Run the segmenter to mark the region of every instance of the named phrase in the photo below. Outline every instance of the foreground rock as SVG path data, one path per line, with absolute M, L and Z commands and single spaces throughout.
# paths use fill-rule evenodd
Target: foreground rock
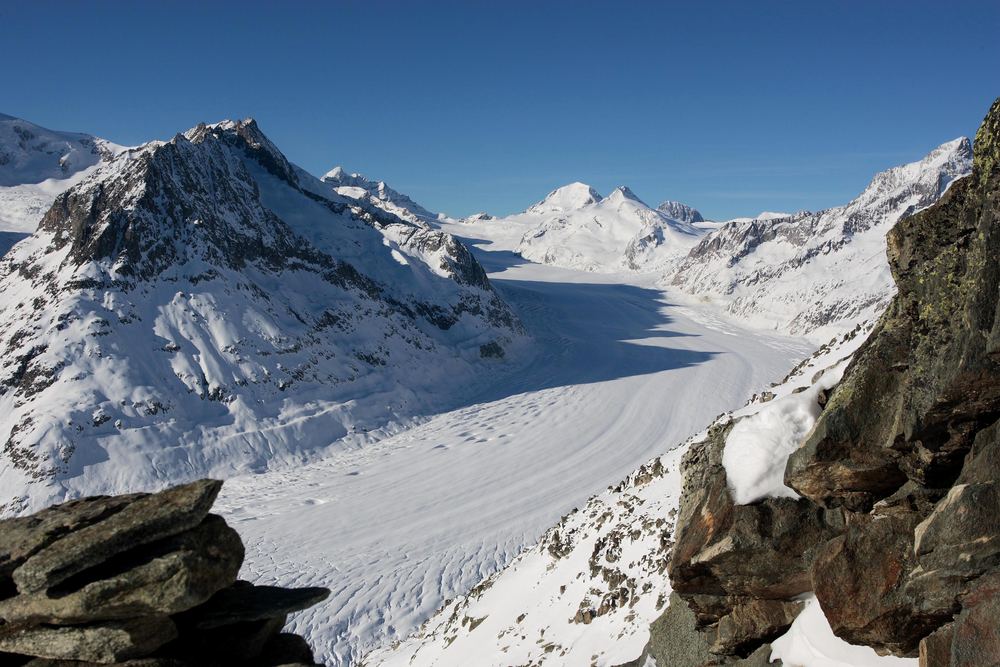
M 927 667 L 1000 664 L 1000 264 L 1000 100 L 996 100 L 976 138 L 973 174 L 954 183 L 937 204 L 900 221 L 888 236 L 888 256 L 899 292 L 867 341 L 858 349 L 838 386 L 820 405 L 820 417 L 784 469 L 784 483 L 800 495 L 799 499 L 767 497 L 745 505 L 735 503 L 721 459 L 731 425 L 723 423 L 690 450 L 684 461 L 684 489 L 669 572 L 676 593 L 665 616 L 653 624 L 646 655 L 672 667 L 767 663 L 769 644 L 793 622 L 802 593 L 814 593 L 834 634 L 850 643 L 870 646 L 880 654 L 917 658 Z
M 171 666 L 254 665 L 315 665 L 310 648 L 301 637 L 280 633 L 288 614 L 314 605 L 330 594 L 326 588 L 281 589 L 236 580 L 245 553 L 239 535 L 220 517 L 208 513 L 222 485 L 216 480 L 202 480 L 154 494 L 88 498 L 48 508 L 34 515 L 0 522 L 0 664 L 62 667 L 93 665 Z

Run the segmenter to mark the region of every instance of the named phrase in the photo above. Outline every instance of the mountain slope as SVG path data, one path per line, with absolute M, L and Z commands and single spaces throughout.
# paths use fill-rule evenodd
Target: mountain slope
M 0 114 L 0 232 L 24 235 L 31 233 L 56 196 L 78 182 L 102 162 L 106 161 L 122 149 L 110 142 L 85 134 L 52 131 L 24 120 Z M 0 238 L 0 251 L 6 251 L 4 240 Z
M 877 174 L 866 189 L 849 204 L 816 213 L 804 212 L 788 216 L 765 215 L 754 219 L 736 219 L 703 238 L 664 283 L 724 309 L 726 313 L 751 326 L 781 330 L 796 335 L 808 334 L 820 341 L 851 327 L 853 322 L 879 315 L 886 306 L 894 290 L 885 251 L 885 234 L 899 219 L 936 202 L 952 181 L 970 172 L 972 153 L 969 140 L 962 138 L 941 145 L 921 160 Z
M 449 235 L 391 216 L 374 206 L 335 195 L 328 186 L 289 163 L 251 120 L 199 126 L 167 142 L 155 142 L 124 152 L 57 199 L 34 235 L 3 257 L 0 267 L 0 504 L 10 512 L 76 494 L 154 487 L 203 475 L 222 476 L 300 460 L 309 453 L 344 438 L 363 439 L 365 430 L 416 414 L 447 397 L 521 339 L 521 327 L 468 250 Z
M 391 188 L 383 181 L 373 181 L 358 173 L 348 173 L 342 167 L 338 166 L 325 174 L 321 180 L 331 186 L 335 192 L 343 196 L 369 203 L 407 221 L 418 223 L 427 223 L 438 219 L 438 215 L 429 211 L 414 201 L 410 197 Z
M 603 272 L 630 270 L 652 270 L 673 258 L 681 256 L 696 243 L 703 232 L 690 221 L 672 218 L 662 211 L 650 208 L 625 186 L 617 188 L 605 198 L 584 183 L 573 183 L 553 191 L 542 201 L 530 207 L 523 213 L 489 223 L 493 225 L 503 224 L 525 228 L 517 250 L 523 257 L 532 261 L 564 267 Z M 684 217 L 692 218 L 695 212 L 687 206 L 674 204 L 671 208 Z

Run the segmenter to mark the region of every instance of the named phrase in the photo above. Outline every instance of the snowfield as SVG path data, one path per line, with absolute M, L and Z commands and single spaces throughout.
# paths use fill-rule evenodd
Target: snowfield
M 755 391 L 781 376 L 812 349 L 805 341 L 699 323 L 671 304 L 667 295 L 630 275 L 601 275 L 525 262 L 513 252 L 519 239 L 507 226 L 444 224 L 445 231 L 468 237 L 496 289 L 513 307 L 537 345 L 528 365 L 490 377 L 486 386 L 457 397 L 458 407 L 362 448 L 345 449 L 321 461 L 293 469 L 230 479 L 217 506 L 243 536 L 248 552 L 244 575 L 254 580 L 292 585 L 319 584 L 334 590 L 328 601 L 293 618 L 291 625 L 317 648 L 317 655 L 333 665 L 355 664 L 363 654 L 409 635 L 449 598 L 462 594 L 510 562 L 566 513 L 606 486 L 619 482 L 642 464 L 668 450 L 721 413 L 739 406 Z

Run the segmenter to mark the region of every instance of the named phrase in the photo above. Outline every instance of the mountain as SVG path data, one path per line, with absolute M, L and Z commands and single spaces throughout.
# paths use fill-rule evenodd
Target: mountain
M 683 203 L 675 201 L 667 200 L 659 204 L 656 208 L 667 217 L 674 220 L 690 223 L 696 223 L 705 222 L 701 213 L 697 210 Z
M 56 199 L 34 233 L 0 260 L 0 511 L 14 512 L 78 494 L 156 487 L 205 475 L 221 476 L 295 462 L 339 440 L 343 446 L 363 441 L 370 430 L 448 402 L 520 344 L 523 329 L 467 249 L 450 235 L 387 213 L 372 202 L 343 197 L 287 160 L 251 120 L 198 126 L 165 142 L 155 142 L 121 152 Z
M 383 181 L 373 181 L 357 173 L 348 173 L 342 167 L 338 166 L 325 174 L 321 180 L 333 187 L 334 191 L 343 196 L 367 202 L 387 212 L 410 222 L 425 223 L 437 220 L 439 215 L 431 212 L 415 202 L 409 197 L 391 188 Z
M 755 219 L 736 219 L 704 237 L 662 282 L 664 286 L 684 291 L 702 302 L 710 302 L 746 325 L 774 329 L 823 340 L 852 326 L 852 322 L 876 316 L 884 310 L 894 290 L 885 251 L 885 235 L 899 220 L 934 203 L 954 180 L 969 173 L 973 154 L 968 139 L 962 138 L 940 145 L 921 160 L 877 174 L 865 190 L 849 204 L 814 213 L 804 212 L 791 215 L 765 214 Z
M 15 241 L 32 232 L 57 195 L 81 180 L 101 163 L 108 160 L 120 151 L 121 147 L 99 138 L 86 134 L 52 131 L 24 120 L 0 114 L 0 234 L 0 255 Z
M 543 200 L 520 214 L 490 222 L 491 225 L 504 224 L 523 231 L 516 251 L 525 258 L 536 262 L 590 271 L 609 272 L 629 270 L 649 270 L 672 257 L 682 255 L 697 242 L 703 231 L 688 221 L 676 219 L 646 205 L 627 187 L 618 187 L 607 198 L 583 183 L 573 183 L 553 191 Z M 679 205 L 674 209 L 689 218 L 693 209 Z

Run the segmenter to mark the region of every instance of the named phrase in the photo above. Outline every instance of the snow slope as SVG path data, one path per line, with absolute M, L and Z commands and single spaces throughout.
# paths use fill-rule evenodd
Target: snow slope
M 972 152 L 969 140 L 962 138 L 941 145 L 919 161 L 878 173 L 864 191 L 847 205 L 815 213 L 804 212 L 788 216 L 766 213 L 755 219 L 735 219 L 703 238 L 676 270 L 665 277 L 662 284 L 682 290 L 699 302 L 710 304 L 748 326 L 807 335 L 818 343 L 852 327 L 854 322 L 875 317 L 883 311 L 895 290 L 886 257 L 885 235 L 900 218 L 934 203 L 955 179 L 970 173 Z
M 454 237 L 333 194 L 328 186 L 289 163 L 251 120 L 199 126 L 167 142 L 154 142 L 120 154 L 58 198 L 33 235 L 3 256 L 0 270 L 0 512 L 22 512 L 77 495 L 153 488 L 197 477 L 227 475 L 302 462 L 336 443 L 346 447 L 374 437 L 365 432 L 431 411 L 524 347 L 520 324 L 492 288 L 481 266 Z
M 373 181 L 357 173 L 348 173 L 340 165 L 325 174 L 321 180 L 331 186 L 335 192 L 343 196 L 370 203 L 387 212 L 410 222 L 421 223 L 433 222 L 441 217 L 413 201 L 410 197 L 391 188 L 383 181 Z
M 654 271 L 685 254 L 705 232 L 697 223 L 703 222 L 697 211 L 677 202 L 663 202 L 661 210 L 650 208 L 625 186 L 617 188 L 604 198 L 591 187 L 581 183 L 572 183 L 555 190 L 522 213 L 488 221 L 491 226 L 516 230 L 521 237 L 516 249 L 524 258 L 540 263 L 598 272 L 616 272 L 626 270 Z M 482 218 L 465 219 L 466 223 L 484 222 Z
M 6 238 L 0 238 L 0 254 L 12 245 L 13 233 L 26 235 L 32 232 L 57 195 L 81 181 L 101 163 L 108 160 L 123 148 L 112 143 L 86 134 L 51 131 L 24 120 L 0 114 L 0 232 L 7 232 Z
M 679 463 L 690 444 L 706 437 L 706 430 L 681 443 L 662 441 L 660 451 L 668 452 L 645 463 L 613 487 L 589 499 L 547 531 L 538 542 L 499 572 L 481 580 L 468 593 L 450 600 L 412 636 L 368 655 L 365 665 L 502 666 L 516 664 L 589 665 L 615 665 L 639 658 L 649 637 L 649 624 L 663 612 L 672 589 L 666 571 L 681 488 Z M 745 407 L 718 416 L 716 424 L 732 419 L 751 420 L 775 403 L 811 394 L 802 390 L 819 371 L 837 366 L 854 351 L 872 329 L 869 322 L 819 349 L 765 393 L 755 394 Z M 675 398 L 692 408 L 704 400 L 677 389 L 662 396 L 663 403 Z M 714 385 L 718 391 L 726 388 L 716 375 Z M 815 635 L 812 622 L 807 634 L 796 642 Z
M 659 290 L 635 281 L 635 275 L 600 275 L 527 262 L 514 253 L 518 238 L 503 226 L 473 228 L 457 223 L 444 226 L 455 234 L 475 232 L 476 253 L 505 300 L 513 305 L 537 347 L 525 366 L 490 376 L 488 386 L 469 392 L 458 407 L 359 450 L 340 453 L 304 467 L 229 480 L 218 505 L 247 542 L 246 575 L 258 581 L 327 585 L 335 591 L 327 602 L 293 618 L 291 626 L 302 631 L 330 665 L 354 664 L 362 654 L 408 635 L 449 597 L 462 594 L 512 560 L 566 513 L 596 491 L 627 476 L 636 467 L 663 452 L 720 413 L 741 404 L 751 392 L 775 378 L 810 350 L 802 341 L 733 329 L 711 328 L 689 318 Z M 658 482 L 649 489 L 657 499 L 666 487 Z M 526 594 L 519 588 L 510 595 L 519 600 Z

